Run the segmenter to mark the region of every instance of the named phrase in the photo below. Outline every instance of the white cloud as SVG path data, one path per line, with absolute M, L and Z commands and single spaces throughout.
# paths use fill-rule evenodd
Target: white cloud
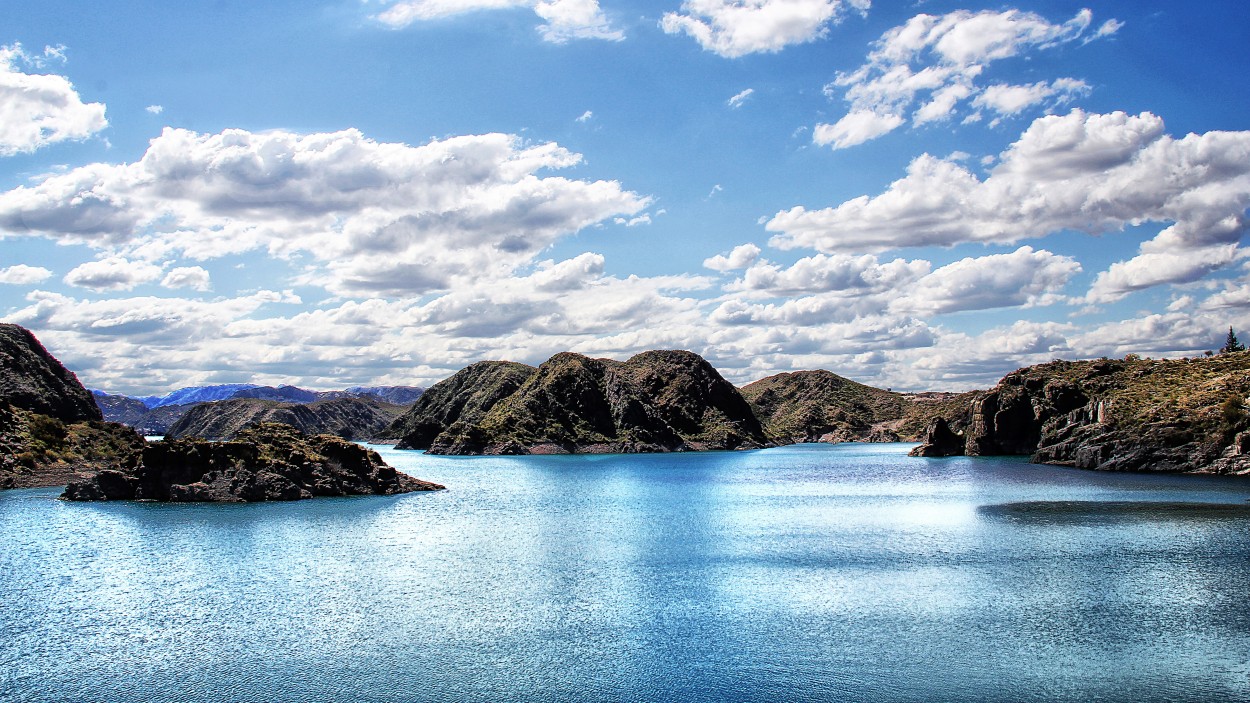
M 909 111 L 914 126 L 950 119 L 963 103 L 973 98 L 973 106 L 991 109 L 1002 115 L 1015 115 L 1030 106 L 1045 103 L 1053 108 L 1089 91 L 1085 82 L 1068 78 L 1026 85 L 997 84 L 983 89 L 977 82 L 987 67 L 996 61 L 1078 40 L 1085 35 L 1093 16 L 1085 9 L 1063 24 L 1053 24 L 1038 15 L 1013 9 L 999 12 L 961 10 L 938 16 L 921 14 L 886 32 L 874 45 L 866 63 L 853 72 L 841 74 L 824 89 L 831 97 L 843 90 L 850 107 L 848 114 L 833 124 L 818 124 L 813 132 L 815 143 L 842 149 L 874 139 L 902 126 Z M 975 111 L 964 118 L 965 123 L 981 119 Z M 1090 38 L 1106 35 L 1100 30 Z
M 876 138 L 900 126 L 903 122 L 903 118 L 895 114 L 880 114 L 871 110 L 856 110 L 849 113 L 833 124 L 817 124 L 813 131 L 813 142 L 821 146 L 832 145 L 834 149 L 848 148 Z
M 52 276 L 52 271 L 42 267 L 36 267 L 23 264 L 19 264 L 0 269 L 0 284 L 21 285 L 28 285 L 42 282 Z
M 587 110 L 580 116 L 575 121 L 583 123 L 590 121 L 593 117 L 593 111 Z
M 147 112 L 154 115 L 160 115 L 163 111 L 163 106 L 153 104 L 155 105 L 150 105 L 145 108 Z
M 684 33 L 695 39 L 704 49 L 726 58 L 734 58 L 753 53 L 776 52 L 790 45 L 808 42 L 825 36 L 830 26 L 840 21 L 848 6 L 864 13 L 870 8 L 870 0 L 724 0 L 684 0 L 680 12 L 666 12 L 661 21 L 661 28 L 668 34 Z
M 597 0 L 541 0 L 534 5 L 534 11 L 547 23 L 539 26 L 539 30 L 545 40 L 555 43 L 564 43 L 571 39 L 600 39 L 614 41 L 624 40 L 625 36 L 623 32 L 612 27 L 600 8 Z
M 754 88 L 748 88 L 730 97 L 726 104 L 732 109 L 736 109 L 742 106 L 743 103 L 752 96 L 754 92 Z
M 203 292 L 211 290 L 211 282 L 209 272 L 201 267 L 194 266 L 190 267 L 176 267 L 169 271 L 160 282 L 162 286 L 170 289 L 187 288 Z
M 95 164 L 48 177 L 38 184 L 0 193 L 0 236 L 33 235 L 86 244 L 133 258 L 168 261 L 179 256 L 203 260 L 259 248 L 278 258 L 307 253 L 316 261 L 301 282 L 345 295 L 403 296 L 444 289 L 463 281 L 506 277 L 560 238 L 616 216 L 631 218 L 650 202 L 613 181 L 578 181 L 536 173 L 578 165 L 582 157 L 552 143 L 529 145 L 512 136 L 499 134 L 455 137 L 416 147 L 373 142 L 354 130 L 328 134 L 254 133 L 233 129 L 214 136 L 167 128 L 137 163 L 117 165 Z
M 37 69 L 42 67 L 50 60 L 64 60 L 63 47 L 46 48 L 43 55 L 32 55 L 25 52 L 19 44 L 0 46 L 0 157 L 31 152 L 48 145 L 64 141 L 85 139 L 106 128 L 105 107 L 102 103 L 84 103 L 68 79 L 56 74 L 29 74 L 19 70 L 19 64 L 27 64 Z
M 1062 104 L 1070 101 L 1073 97 L 1088 94 L 1090 90 L 1085 82 L 1073 79 L 1065 78 L 1048 83 L 1044 81 L 1026 85 L 995 84 L 988 86 L 971 102 L 976 107 L 989 109 L 1001 115 L 1009 116 L 1018 114 L 1028 108 L 1054 98 L 1051 104 Z
M 800 206 L 775 214 L 766 227 L 775 234 L 770 243 L 781 248 L 809 247 L 826 253 L 979 242 L 1008 243 L 1067 230 L 1101 234 L 1147 223 L 1172 223 L 1158 235 L 1141 246 L 1139 258 L 1113 266 L 1096 281 L 1092 298 L 1105 302 L 1146 286 L 1191 281 L 1242 256 L 1237 244 L 1246 226 L 1245 212 L 1250 203 L 1250 131 L 1191 134 L 1179 139 L 1164 134 L 1163 120 L 1153 115 L 1088 114 L 1076 109 L 1067 115 L 1038 118 L 1001 157 L 984 181 L 959 163 L 923 154 L 912 161 L 905 176 L 876 197 L 860 196 L 836 207 L 810 211 Z
M 703 267 L 722 272 L 745 268 L 753 263 L 758 259 L 761 249 L 755 244 L 747 243 L 736 247 L 727 254 L 720 254 L 703 260 Z
M 573 39 L 600 39 L 618 41 L 624 39 L 624 33 L 612 27 L 596 0 L 406 0 L 395 3 L 377 15 L 376 19 L 393 28 L 404 28 L 416 22 L 440 19 L 477 11 L 524 7 L 531 9 L 545 22 L 537 27 L 544 40 L 555 43 L 563 43 Z
M 820 254 L 800 259 L 787 268 L 766 260 L 756 262 L 753 256 L 741 279 L 726 286 L 729 291 L 761 292 L 774 296 L 829 292 L 859 295 L 905 289 L 930 272 L 930 265 L 928 261 L 896 259 L 882 263 L 877 257 L 869 255 L 856 256 L 845 254 L 827 255 Z
M 1056 301 L 1056 294 L 1082 267 L 1072 258 L 1025 246 L 1011 253 L 965 258 L 937 269 L 910 286 L 902 288 L 904 295 L 893 301 L 891 307 L 897 311 L 925 315 L 932 315 L 959 311 L 1045 304 Z
M 129 260 L 118 257 L 109 257 L 105 259 L 83 263 L 71 270 L 63 279 L 66 284 L 98 291 L 130 290 L 141 284 L 150 282 L 158 278 L 162 272 L 160 267 L 146 262 Z

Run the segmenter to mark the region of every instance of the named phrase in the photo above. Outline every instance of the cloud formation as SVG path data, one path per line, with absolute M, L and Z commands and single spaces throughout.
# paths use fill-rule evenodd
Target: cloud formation
M 63 47 L 46 47 L 43 54 L 28 54 L 18 43 L 8 46 L 0 46 L 0 156 L 10 156 L 20 153 L 29 153 L 48 145 L 69 140 L 82 140 L 100 132 L 108 126 L 103 103 L 84 103 L 69 80 L 57 74 L 28 74 L 20 69 L 24 65 L 38 69 L 53 61 L 64 61 Z
M 1136 257 L 1115 264 L 1098 276 L 1088 296 L 1092 302 L 1107 302 L 1152 285 L 1189 282 L 1239 259 L 1244 254 L 1238 243 L 1246 228 L 1245 213 L 1250 203 L 1250 132 L 1211 132 L 1175 138 L 1165 134 L 1163 119 L 1151 114 L 1090 114 L 1075 109 L 1067 115 L 1038 118 L 1004 153 L 984 180 L 956 161 L 922 155 L 911 162 L 905 175 L 877 197 L 861 196 L 831 208 L 808 210 L 801 206 L 777 213 L 767 224 L 774 246 L 785 249 L 804 247 L 827 253 L 884 250 L 916 246 L 952 246 L 964 242 L 1009 243 L 1068 230 L 1098 235 L 1148 223 L 1168 224 L 1158 235 L 1142 244 Z
M 393 28 L 404 28 L 416 22 L 440 19 L 477 11 L 516 8 L 530 8 L 545 22 L 536 28 L 545 41 L 563 43 L 573 39 L 599 39 L 617 41 L 624 39 L 624 33 L 612 27 L 596 0 L 404 0 L 393 4 L 376 16 L 377 20 Z
M 0 283 L 12 285 L 27 285 L 39 283 L 51 277 L 53 273 L 49 269 L 21 264 L 11 266 L 0 269 Z
M 1070 77 L 1024 85 L 997 83 L 985 86 L 979 83 L 990 63 L 1080 40 L 1086 41 L 1114 33 L 1122 24 L 1110 19 L 1091 34 L 1092 12 L 1083 9 L 1063 24 L 1053 24 L 1036 14 L 1013 9 L 999 12 L 959 10 L 940 16 L 921 14 L 886 32 L 876 43 L 865 64 L 853 72 L 841 74 L 824 89 L 831 97 L 842 91 L 851 110 L 836 123 L 819 123 L 813 131 L 814 143 L 836 149 L 848 148 L 879 137 L 904 125 L 909 120 L 916 126 L 950 119 L 961 105 L 970 103 L 974 110 L 965 116 L 965 121 L 978 121 L 986 111 L 997 120 L 1036 105 L 1057 107 L 1089 92 L 1088 84 Z
M 866 14 L 872 0 L 684 0 L 680 12 L 665 13 L 660 24 L 667 34 L 685 33 L 693 38 L 706 50 L 726 58 L 737 58 L 748 54 L 777 52 L 788 46 L 812 41 L 826 35 L 830 26 L 840 21 L 849 7 Z
M 202 261 L 258 248 L 279 259 L 306 256 L 315 260 L 301 282 L 348 296 L 406 296 L 446 289 L 461 281 L 507 277 L 560 238 L 617 216 L 632 218 L 645 208 L 649 199 L 625 190 L 616 181 L 578 181 L 537 173 L 576 166 L 582 158 L 554 143 L 530 145 L 513 136 L 500 134 L 455 137 L 416 147 L 374 142 L 356 131 L 304 135 L 285 132 L 253 133 L 237 129 L 211 135 L 167 128 L 138 162 L 117 165 L 95 164 L 48 177 L 35 185 L 0 193 L 0 237 L 30 235 L 91 246 L 130 260 L 130 267 L 95 261 L 66 280 L 92 288 L 130 287 L 137 262 L 166 262 L 183 257 Z

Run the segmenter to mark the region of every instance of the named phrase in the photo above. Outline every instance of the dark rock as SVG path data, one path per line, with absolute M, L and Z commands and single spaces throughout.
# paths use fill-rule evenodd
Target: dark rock
M 306 436 L 287 424 L 265 423 L 240 433 L 235 441 L 211 442 L 193 439 L 169 440 L 148 444 L 143 451 L 141 463 L 127 471 L 101 471 L 94 476 L 70 483 L 62 497 L 71 500 L 121 500 L 130 499 L 190 502 L 245 502 L 304 499 L 316 496 L 383 495 L 444 488 L 440 485 L 415 479 L 388 466 L 377 453 L 333 435 Z
M 924 457 L 944 457 L 965 455 L 965 437 L 952 431 L 945 419 L 939 417 L 932 420 L 926 431 L 925 437 L 921 445 L 914 448 L 909 452 L 909 456 Z

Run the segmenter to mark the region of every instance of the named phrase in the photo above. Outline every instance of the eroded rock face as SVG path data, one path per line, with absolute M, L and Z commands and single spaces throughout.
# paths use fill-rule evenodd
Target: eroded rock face
M 306 436 L 286 424 L 266 423 L 242 432 L 235 441 L 170 440 L 149 444 L 143 449 L 141 463 L 128 470 L 105 470 L 91 477 L 69 483 L 62 497 L 69 500 L 144 500 L 190 502 L 245 502 L 304 499 L 317 496 L 384 495 L 445 488 L 441 485 L 415 479 L 388 466 L 376 452 L 331 435 Z
M 1250 473 L 1250 413 L 1245 409 L 1250 395 L 1250 353 L 1242 352 L 1207 358 L 1160 360 L 1136 359 L 1071 362 L 1058 361 L 1022 369 L 1010 374 L 971 405 L 971 421 L 965 434 L 965 452 L 969 455 L 1029 455 L 1034 462 L 1108 471 L 1213 473 Z M 925 444 L 917 452 L 935 451 Z
M 410 429 L 400 448 L 426 448 L 433 454 L 466 454 L 657 452 L 764 447 L 771 444 L 743 396 L 700 356 L 683 351 L 651 351 L 621 362 L 562 352 L 538 367 L 504 368 L 499 361 L 484 369 L 477 364 L 428 390 L 404 419 Z M 472 377 L 488 373 L 485 384 L 472 393 Z

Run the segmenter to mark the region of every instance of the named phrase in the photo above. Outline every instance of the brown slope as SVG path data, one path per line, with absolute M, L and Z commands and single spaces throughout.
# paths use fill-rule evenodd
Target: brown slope
M 362 440 L 377 437 L 404 411 L 402 407 L 372 399 L 358 398 L 338 398 L 305 404 L 280 402 L 250 398 L 237 398 L 228 400 L 205 403 L 192 407 L 169 428 L 166 438 L 196 437 L 213 440 L 228 440 L 238 436 L 243 430 L 261 423 L 282 423 L 296 428 L 307 435 L 331 434 L 348 439 Z

